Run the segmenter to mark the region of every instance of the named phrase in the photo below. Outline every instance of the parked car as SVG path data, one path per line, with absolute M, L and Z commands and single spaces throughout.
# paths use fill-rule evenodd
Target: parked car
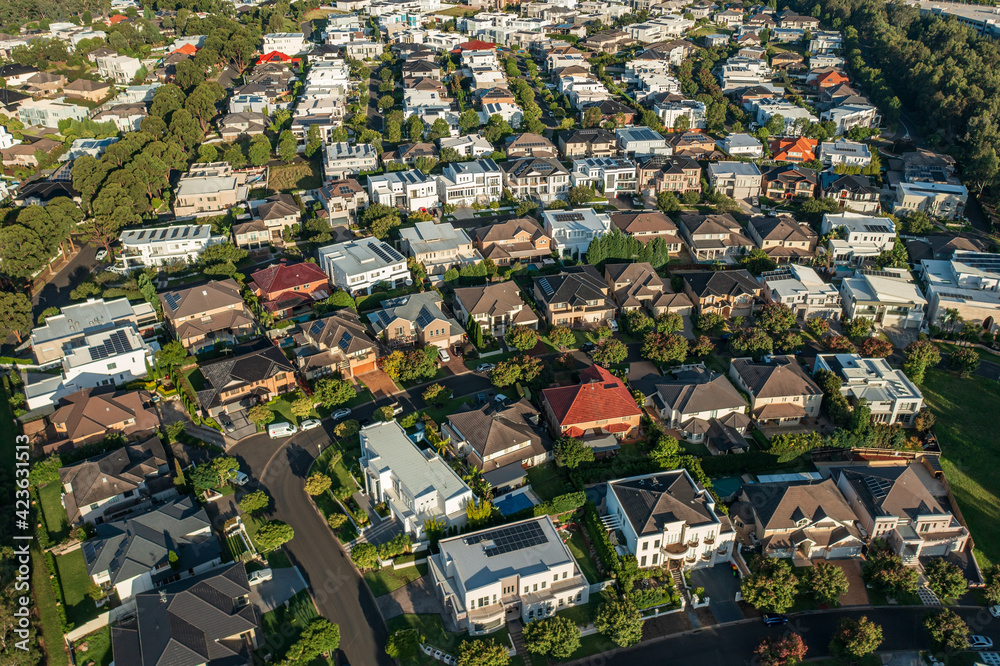
M 321 426 L 321 421 L 317 419 L 308 419 L 303 421 L 299 424 L 299 428 L 301 431 L 305 431 L 317 428 Z
M 352 411 L 348 408 L 342 408 L 334 412 L 331 416 L 335 420 L 340 420 L 345 418 L 351 415 Z
M 235 428 L 231 418 L 224 412 L 219 415 L 219 421 L 225 430 L 225 431 L 230 433 L 234 431 Z
M 618 320 L 612 319 L 608 322 L 608 324 L 612 332 L 617 332 L 619 331 L 619 327 L 617 321 Z
M 787 623 L 788 619 L 785 615 L 776 613 L 765 613 L 762 618 L 765 625 L 772 626 L 780 626 Z
M 994 605 L 989 608 L 989 610 L 990 614 L 994 617 L 1000 617 L 1000 605 Z
M 237 471 L 233 478 L 233 482 L 238 485 L 241 486 L 245 485 L 249 480 L 248 475 L 241 471 Z
M 439 357 L 442 362 L 446 363 L 450 362 L 451 358 L 447 350 L 443 349 L 443 348 L 439 350 Z
M 104 261 L 107 257 L 108 253 L 105 249 L 101 249 L 96 253 L 95 258 L 98 261 Z
M 297 432 L 297 428 L 288 422 L 279 422 L 268 425 L 267 433 L 273 439 L 287 437 L 293 435 Z
M 495 369 L 495 364 L 491 363 L 483 363 L 478 366 L 477 369 L 478 372 L 488 373 Z
M 972 635 L 967 637 L 968 645 L 970 649 L 979 650 L 985 650 L 993 647 L 993 641 L 988 637 L 981 635 Z
M 389 405 L 392 408 L 394 417 L 395 416 L 400 414 L 404 411 L 402 407 L 398 402 L 394 402 Z
M 372 420 L 369 418 L 363 418 L 365 419 L 361 419 L 359 423 L 359 427 L 364 427 L 368 426 L 372 424 Z
M 596 348 L 596 344 L 592 342 L 588 342 L 583 344 L 580 348 L 581 351 L 588 354 L 593 352 Z
M 272 580 L 273 576 L 272 570 L 270 568 L 267 568 L 249 573 L 249 583 L 252 587 L 263 582 Z

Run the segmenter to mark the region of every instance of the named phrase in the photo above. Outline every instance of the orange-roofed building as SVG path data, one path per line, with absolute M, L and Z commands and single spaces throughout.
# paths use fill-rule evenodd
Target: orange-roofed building
M 128 18 L 126 16 L 119 14 L 115 14 L 110 17 L 107 22 L 110 27 L 126 20 Z
M 781 137 L 770 140 L 769 145 L 774 161 L 782 161 L 796 163 L 812 161 L 816 159 L 816 150 L 819 144 L 816 140 L 803 137 Z
M 180 53 L 188 55 L 193 56 L 197 53 L 198 49 L 195 45 L 190 43 L 186 43 L 179 48 L 174 50 L 173 53 Z
M 629 390 L 622 381 L 600 366 L 594 364 L 580 373 L 580 385 L 556 387 L 542 390 L 542 405 L 552 434 L 556 437 L 572 437 L 601 436 L 612 434 L 620 438 L 635 430 L 640 424 L 642 412 Z
M 328 277 L 316 264 L 307 262 L 290 264 L 283 261 L 253 273 L 251 277 L 250 290 L 257 296 L 264 308 L 279 318 L 290 316 L 294 309 L 304 306 L 311 307 L 313 302 L 327 298 L 331 292 Z
M 824 89 L 850 83 L 850 79 L 842 72 L 833 68 L 823 71 L 809 81 L 810 86 L 820 89 Z
M 301 58 L 294 58 L 279 51 L 273 51 L 259 57 L 256 64 L 267 63 L 301 63 Z
M 495 43 L 475 39 L 470 41 L 460 44 L 454 49 L 453 48 L 452 53 L 460 53 L 466 51 L 476 51 L 495 50 Z

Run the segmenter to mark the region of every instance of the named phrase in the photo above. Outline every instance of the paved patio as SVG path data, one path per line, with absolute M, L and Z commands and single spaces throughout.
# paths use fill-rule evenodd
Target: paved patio
M 442 606 L 435 592 L 433 580 L 429 573 L 394 591 L 376 598 L 376 603 L 386 620 L 405 614 L 417 614 L 438 613 L 442 612 Z
M 272 580 L 263 582 L 250 588 L 250 598 L 261 614 L 266 613 L 280 606 L 300 591 L 306 589 L 307 585 L 297 567 L 272 569 Z

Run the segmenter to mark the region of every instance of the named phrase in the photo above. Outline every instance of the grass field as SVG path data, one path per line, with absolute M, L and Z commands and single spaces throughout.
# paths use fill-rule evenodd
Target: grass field
M 39 501 L 50 540 L 54 543 L 59 543 L 70 534 L 70 527 L 65 509 L 61 501 L 61 483 L 54 482 L 45 485 L 39 489 Z
M 479 11 L 466 6 L 458 5 L 434 12 L 434 14 L 456 17 L 460 17 L 474 15 Z
M 92 663 L 96 666 L 110 666 L 113 660 L 113 656 L 111 647 L 110 628 L 104 627 L 84 637 L 75 643 L 73 647 L 75 663 L 80 664 L 88 664 Z
M 288 192 L 306 189 L 318 189 L 323 184 L 319 171 L 319 165 L 317 161 L 308 161 L 273 167 L 270 170 L 268 181 L 268 188 L 277 192 Z
M 529 468 L 527 472 L 528 480 L 532 489 L 542 501 L 548 501 L 557 496 L 567 492 L 567 485 L 554 462 Z
M 67 619 L 76 625 L 80 626 L 97 617 L 98 611 L 94 602 L 87 594 L 87 587 L 91 580 L 87 572 L 82 550 L 77 550 L 55 558 L 57 574 L 59 582 L 62 587 L 66 608 Z
M 393 591 L 425 575 L 428 570 L 427 564 L 419 564 L 415 566 L 407 567 L 396 570 L 390 566 L 377 571 L 366 572 L 363 577 L 371 590 L 373 595 L 377 597 Z
M 938 418 L 935 428 L 942 450 L 942 466 L 975 541 L 977 559 L 982 566 L 1000 562 L 1000 530 L 995 519 L 1000 512 L 1000 478 L 993 470 L 994 462 L 1000 454 L 1000 440 L 995 435 L 995 412 L 1000 400 L 1000 386 L 997 382 L 976 376 L 964 379 L 951 372 L 930 368 L 921 387 L 926 401 Z
M 451 634 L 445 631 L 440 615 L 436 614 L 406 614 L 387 620 L 387 629 L 390 634 L 401 629 L 417 629 L 425 638 L 426 643 L 454 655 L 462 638 L 460 634 Z M 427 664 L 432 665 L 442 663 L 420 653 L 415 661 L 402 662 L 404 666 L 423 665 Z
M 42 552 L 35 547 L 32 541 L 32 587 L 36 611 L 38 612 L 45 647 L 46 657 L 45 662 L 50 666 L 64 666 L 70 662 L 68 656 L 63 648 L 64 642 L 64 637 L 57 607 L 57 601 L 51 587 L 46 566 L 42 563 L 43 559 Z M 6 406 L 6 399 L 2 402 Z
M 587 549 L 582 535 L 578 532 L 574 531 L 567 545 L 577 562 L 589 583 L 601 582 L 602 578 L 598 569 Z

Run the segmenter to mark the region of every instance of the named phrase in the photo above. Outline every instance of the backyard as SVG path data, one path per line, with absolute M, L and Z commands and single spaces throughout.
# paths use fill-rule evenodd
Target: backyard
M 455 653 L 462 638 L 460 634 L 451 634 L 445 631 L 441 618 L 439 614 L 405 614 L 386 621 L 389 634 L 401 629 L 417 629 L 419 633 L 423 635 L 427 644 L 451 654 Z M 419 653 L 416 660 L 409 662 L 403 662 L 403 666 L 421 665 L 420 666 L 440 664 L 440 662 Z
M 427 564 L 417 564 L 419 565 L 395 569 L 391 566 L 385 567 L 378 571 L 369 571 L 364 573 L 364 578 L 375 597 L 380 596 L 391 592 L 405 585 L 418 579 L 426 574 L 428 570 Z
M 69 535 L 70 528 L 66 512 L 61 501 L 61 483 L 53 482 L 39 488 L 39 500 L 49 538 L 54 543 L 59 543 Z
M 573 555 L 586 579 L 591 584 L 599 582 L 603 579 L 598 569 L 587 548 L 583 537 L 579 531 L 573 531 L 570 538 L 566 543 L 567 546 Z
M 1000 532 L 994 519 L 1000 511 L 1000 478 L 993 471 L 993 463 L 1000 454 L 1000 439 L 994 436 L 996 404 L 1000 404 L 1000 387 L 995 381 L 974 375 L 964 379 L 955 373 L 938 369 L 928 369 L 921 389 L 927 402 L 937 417 L 935 429 L 942 451 L 942 466 L 976 543 L 976 556 L 981 566 L 1000 562 Z
M 79 549 L 55 558 L 56 569 L 58 581 L 62 588 L 65 602 L 67 619 L 76 626 L 80 626 L 97 617 L 98 610 L 94 602 L 87 594 L 87 589 L 91 579 L 87 572 L 82 550 Z
M 536 495 L 544 502 L 549 501 L 555 497 L 568 492 L 567 483 L 554 463 L 545 463 L 547 464 L 532 467 L 527 470 L 528 481 Z
M 323 184 L 319 171 L 319 164 L 317 160 L 302 162 L 297 162 L 292 164 L 275 166 L 270 168 L 268 180 L 269 189 L 276 192 L 289 192 L 297 190 L 303 190 L 318 189 Z
M 73 646 L 75 664 L 88 664 L 92 663 L 96 666 L 109 666 L 113 661 L 113 656 L 111 646 L 110 628 L 106 626 L 90 634 L 75 642 Z

